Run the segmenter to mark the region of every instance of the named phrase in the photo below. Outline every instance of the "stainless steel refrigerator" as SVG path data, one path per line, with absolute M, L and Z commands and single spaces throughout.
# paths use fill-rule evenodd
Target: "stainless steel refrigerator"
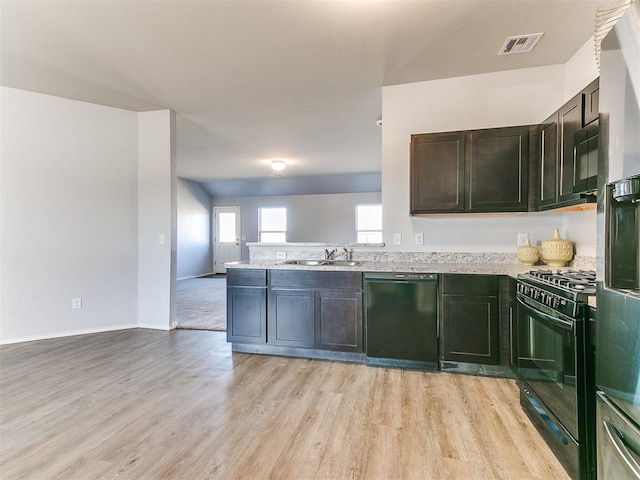
M 599 480 L 640 479 L 640 178 L 640 2 L 635 1 L 602 42 L 600 88 L 600 122 L 598 210 L 597 221 L 597 301 L 596 352 L 597 420 L 596 431 L 597 469 Z

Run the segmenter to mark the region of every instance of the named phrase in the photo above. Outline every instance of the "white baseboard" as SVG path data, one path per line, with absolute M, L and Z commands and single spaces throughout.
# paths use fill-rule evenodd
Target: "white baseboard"
M 169 326 L 163 327 L 161 327 L 157 326 L 159 325 L 151 324 L 140 324 L 136 326 L 138 327 L 137 328 L 158 330 L 167 331 L 171 330 Z
M 207 273 L 191 276 L 177 278 L 177 281 L 189 279 L 204 277 L 210 275 L 214 275 L 215 273 L 213 272 L 209 272 L 211 273 Z
M 50 339 L 81 335 L 106 332 L 138 328 L 139 324 L 120 324 L 122 325 L 117 325 L 105 327 L 101 327 L 68 331 L 49 333 L 50 334 L 31 336 L 21 337 L 10 339 L 4 339 L 0 340 L 0 345 L 20 343 L 33 341 Z

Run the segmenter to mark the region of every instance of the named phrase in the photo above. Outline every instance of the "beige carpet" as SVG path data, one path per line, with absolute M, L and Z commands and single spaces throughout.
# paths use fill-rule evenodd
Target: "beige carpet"
M 226 331 L 226 277 L 222 274 L 217 276 L 182 280 L 177 281 L 177 318 L 178 328 Z

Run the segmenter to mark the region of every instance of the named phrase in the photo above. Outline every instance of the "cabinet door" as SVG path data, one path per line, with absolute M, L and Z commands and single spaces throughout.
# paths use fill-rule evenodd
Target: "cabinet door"
M 477 296 L 444 294 L 442 298 L 442 330 L 443 334 L 442 349 L 444 360 L 486 364 L 498 364 L 499 349 L 498 340 L 498 298 L 494 296 Z
M 559 195 L 558 199 L 560 203 L 566 203 L 579 199 L 580 195 L 574 192 L 574 137 L 577 131 L 581 128 L 582 122 L 582 109 L 583 95 L 579 94 L 566 104 L 559 112 L 559 134 L 560 148 L 559 171 Z
M 559 147 L 558 136 L 559 132 L 558 119 L 558 113 L 556 112 L 541 124 L 541 148 L 540 171 L 540 197 L 539 204 L 541 208 L 558 203 L 558 163 Z
M 527 211 L 528 205 L 528 165 L 529 143 L 529 126 L 482 130 L 472 133 L 472 147 L 469 186 L 470 212 L 510 212 Z
M 430 134 L 412 135 L 410 169 L 411 201 L 411 214 L 447 212 L 461 212 L 465 210 L 465 132 L 454 132 L 446 134 Z
M 597 188 L 598 160 L 598 130 L 599 121 L 594 121 L 584 128 L 578 131 L 574 137 L 575 150 L 574 155 L 574 193 L 581 193 L 593 191 Z
M 315 344 L 314 333 L 314 290 L 283 289 L 273 288 L 269 290 L 268 319 L 268 343 L 272 345 L 296 347 L 313 348 Z
M 324 289 L 315 291 L 316 348 L 327 350 L 354 352 L 363 352 L 362 331 L 363 320 L 362 315 L 362 291 L 357 291 Z
M 266 343 L 266 287 L 250 287 L 228 286 L 227 291 L 227 342 L 252 343 Z
M 583 110 L 583 126 L 586 126 L 599 118 L 599 77 L 583 90 L 584 95 L 583 98 L 584 103 Z

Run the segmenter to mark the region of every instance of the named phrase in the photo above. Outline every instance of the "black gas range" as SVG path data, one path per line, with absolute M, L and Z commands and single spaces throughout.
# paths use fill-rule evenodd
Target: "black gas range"
M 538 307 L 547 312 L 551 311 L 570 318 L 581 317 L 588 303 L 588 298 L 596 295 L 596 271 L 578 270 L 561 271 L 545 270 L 532 270 L 532 271 L 518 275 L 517 291 L 519 296 L 532 306 Z
M 538 430 L 545 439 L 572 478 L 587 479 L 594 478 L 595 464 L 595 420 L 594 350 L 590 339 L 592 327 L 590 320 L 588 301 L 595 293 L 595 271 L 570 271 L 535 270 L 517 276 L 517 293 L 518 305 L 517 320 L 518 360 L 517 371 L 521 388 L 521 405 Z

